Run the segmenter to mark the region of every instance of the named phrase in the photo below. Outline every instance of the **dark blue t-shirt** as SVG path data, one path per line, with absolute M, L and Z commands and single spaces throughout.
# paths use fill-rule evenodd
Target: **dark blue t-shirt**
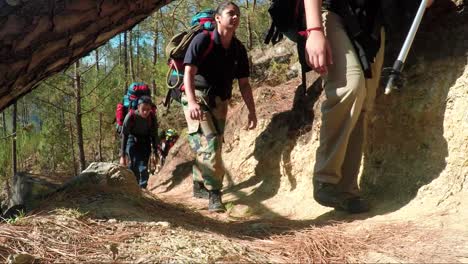
M 250 73 L 247 52 L 244 46 L 237 38 L 233 38 L 230 46 L 227 50 L 222 46 L 218 30 L 202 32 L 195 36 L 189 46 L 184 59 L 184 65 L 194 65 L 198 67 L 197 75 L 202 76 L 210 86 L 210 94 L 221 97 L 223 100 L 231 98 L 233 80 L 242 78 L 249 77 Z M 203 58 L 204 53 L 206 52 L 211 41 L 210 37 L 213 37 L 213 49 Z

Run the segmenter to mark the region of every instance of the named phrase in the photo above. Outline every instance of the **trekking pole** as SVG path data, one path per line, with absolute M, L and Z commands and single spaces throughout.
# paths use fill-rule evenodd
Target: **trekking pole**
M 393 90 L 400 90 L 395 84 L 400 75 L 402 71 L 410 49 L 424 14 L 428 0 L 422 0 L 407 36 L 397 59 L 394 63 L 389 75 L 387 83 L 385 89 L 385 93 L 386 95 L 390 94 Z

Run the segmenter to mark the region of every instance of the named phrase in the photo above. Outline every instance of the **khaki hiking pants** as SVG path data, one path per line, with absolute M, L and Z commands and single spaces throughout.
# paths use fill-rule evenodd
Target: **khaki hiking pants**
M 381 47 L 372 66 L 373 79 L 365 79 L 359 60 L 349 38 L 346 33 L 341 17 L 332 12 L 324 11 L 322 15 L 325 33 L 331 46 L 333 59 L 333 64 L 328 67 L 328 74 L 324 79 L 324 89 L 326 98 L 322 106 L 322 123 L 320 133 L 320 145 L 317 150 L 316 161 L 314 168 L 314 179 L 321 182 L 337 184 L 341 191 L 357 194 L 358 190 L 357 180 L 361 163 L 364 141 L 366 136 L 367 118 L 367 112 L 371 111 L 379 84 L 384 54 L 384 30 L 382 34 Z
M 187 99 L 185 94 L 182 95 L 181 101 L 188 128 L 188 138 L 190 146 L 196 155 L 196 158 L 193 167 L 193 180 L 197 182 L 202 182 L 208 190 L 221 190 L 225 173 L 221 155 L 222 151 L 223 135 L 225 126 L 228 107 L 228 100 L 222 101 L 220 97 L 215 97 L 216 106 L 211 108 L 206 104 L 208 97 L 198 90 L 195 90 L 197 100 L 202 108 L 203 116 L 202 120 L 195 120 L 191 119 L 188 109 Z

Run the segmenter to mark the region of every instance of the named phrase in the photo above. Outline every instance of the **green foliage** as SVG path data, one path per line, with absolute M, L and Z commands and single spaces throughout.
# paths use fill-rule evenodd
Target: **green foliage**
M 249 40 L 247 17 L 250 19 L 250 24 L 252 36 L 252 49 L 263 45 L 265 34 L 269 28 L 271 23 L 269 15 L 267 11 L 270 1 L 258 1 L 254 10 L 250 1 L 249 8 L 245 6 L 241 6 L 241 23 L 237 33 L 238 38 L 248 47 L 248 38 Z
M 9 218 L 2 218 L 6 223 L 12 225 L 16 225 L 21 224 L 21 221 L 24 220 L 24 219 L 26 215 L 24 211 L 22 210 L 20 210 L 17 215 L 15 215 Z
M 11 166 L 11 146 L 6 140 L 2 140 L 2 147 L 0 150 L 0 186 L 7 178 L 9 174 L 10 176 Z
M 275 85 L 286 82 L 287 80 L 287 75 L 283 73 L 288 72 L 288 64 L 283 63 L 279 63 L 273 60 L 272 60 L 271 64 L 268 70 L 269 71 L 269 75 L 268 82 L 270 85 Z

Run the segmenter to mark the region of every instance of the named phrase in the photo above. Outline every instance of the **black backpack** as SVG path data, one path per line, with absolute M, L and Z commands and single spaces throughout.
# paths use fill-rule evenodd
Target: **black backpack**
M 301 67 L 302 84 L 301 85 L 306 95 L 306 73 L 312 69 L 307 64 L 305 57 L 305 47 L 306 39 L 300 33 L 306 29 L 304 13 L 305 13 L 304 8 L 303 0 L 271 0 L 271 4 L 268 10 L 272 21 L 271 26 L 265 38 L 264 44 L 269 44 L 270 42 L 274 45 L 283 39 L 283 34 L 291 40 L 297 43 L 297 48 L 299 60 Z
M 369 1 L 365 0 L 338 0 L 334 1 L 329 1 L 333 4 L 323 3 L 323 7 L 338 14 L 342 17 L 347 31 L 359 57 L 364 74 L 367 79 L 372 77 L 370 65 L 380 46 L 380 34 L 381 14 L 378 14 L 382 0 L 373 0 Z M 305 12 L 303 4 L 303 0 L 272 0 L 269 10 L 272 21 L 271 27 L 265 39 L 265 44 L 272 42 L 273 46 L 283 38 L 283 34 L 293 41 L 297 43 L 298 54 L 302 72 L 302 85 L 305 92 L 306 86 L 305 74 L 312 69 L 307 65 L 305 57 L 305 48 L 306 38 L 300 36 L 300 32 L 306 30 L 305 19 Z M 368 20 L 375 17 L 374 21 Z
M 285 34 L 293 41 L 297 42 L 297 38 L 291 34 L 287 34 L 289 32 L 298 32 L 305 29 L 305 24 L 303 23 L 304 17 L 304 11 L 303 0 L 271 0 L 271 4 L 268 10 L 272 21 L 271 26 L 267 35 L 265 39 L 265 44 L 269 44 L 270 42 L 274 45 L 275 44 L 283 39 L 283 34 Z

